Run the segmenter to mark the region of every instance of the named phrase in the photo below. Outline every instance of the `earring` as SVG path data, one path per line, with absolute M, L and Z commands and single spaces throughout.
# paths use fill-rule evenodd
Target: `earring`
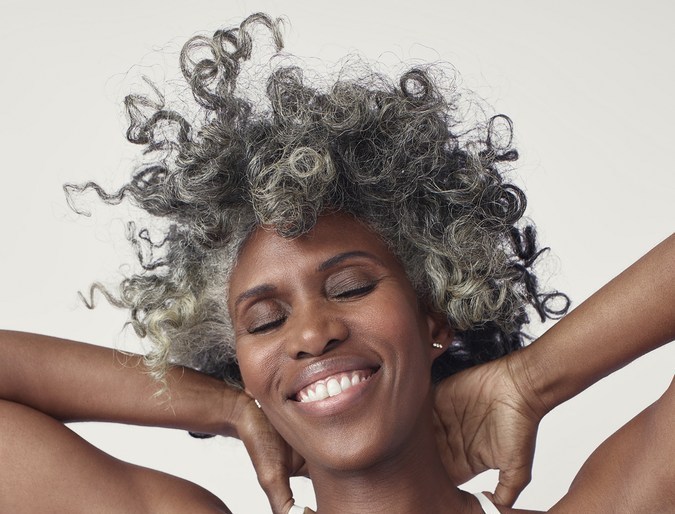
M 261 409 L 261 405 L 257 399 L 254 399 L 254 402 L 256 406 L 260 409 Z
M 442 349 L 443 347 L 444 346 L 440 343 L 434 341 L 432 344 L 432 347 L 436 349 Z

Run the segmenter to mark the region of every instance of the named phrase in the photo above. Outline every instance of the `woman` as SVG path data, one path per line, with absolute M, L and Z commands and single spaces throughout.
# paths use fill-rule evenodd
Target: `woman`
M 234 245 L 234 248 L 241 248 L 240 259 L 229 282 L 230 293 L 241 290 L 237 299 L 241 298 L 241 302 L 236 305 L 230 303 L 230 314 L 236 322 L 239 319 L 234 308 L 239 305 L 245 305 L 252 297 L 256 299 L 255 308 L 263 319 L 263 322 L 253 320 L 253 325 L 247 329 L 254 334 L 275 331 L 280 325 L 285 324 L 288 313 L 280 306 L 284 304 L 279 298 L 269 297 L 271 289 L 284 289 L 279 285 L 279 277 L 273 277 L 272 284 L 254 285 L 253 289 L 244 286 L 252 281 L 251 271 L 248 272 L 248 279 L 240 278 L 241 274 L 246 277 L 246 264 L 250 267 L 258 263 L 261 258 L 251 257 L 247 261 L 246 256 L 249 251 L 254 253 L 252 255 L 265 255 L 267 250 L 263 252 L 253 252 L 248 245 L 255 245 L 259 239 L 266 242 L 257 249 L 277 248 L 278 252 L 271 255 L 277 257 L 285 251 L 289 256 L 296 257 L 288 262 L 296 262 L 307 256 L 307 259 L 313 265 L 308 268 L 320 267 L 327 261 L 325 260 L 317 262 L 308 258 L 313 256 L 311 247 L 305 248 L 304 246 L 300 252 L 292 244 L 290 249 L 284 246 L 288 241 L 277 236 L 273 236 L 272 240 L 265 241 L 264 232 L 254 231 L 253 235 L 249 236 L 257 221 L 265 226 L 276 223 L 276 228 L 287 236 L 306 232 L 316 217 L 327 209 L 335 209 L 338 196 L 344 200 L 344 193 L 349 189 L 341 189 L 337 197 L 335 191 L 328 191 L 334 195 L 319 196 L 312 198 L 315 202 L 314 205 L 309 205 L 309 217 L 305 211 L 299 217 L 292 209 L 293 205 L 290 202 L 285 206 L 282 198 L 277 197 L 277 201 L 282 205 L 275 211 L 265 213 L 261 211 L 256 212 L 257 220 L 247 220 L 245 215 L 239 214 L 238 221 L 243 221 L 242 225 L 235 227 L 237 230 L 227 232 L 222 226 L 232 222 L 233 217 L 212 216 L 214 211 L 200 211 L 200 216 L 192 216 L 193 220 L 199 219 L 200 227 L 189 226 L 190 230 L 181 232 L 180 236 L 186 235 L 197 238 L 200 249 L 216 250 L 220 258 L 212 260 L 215 254 L 203 253 L 196 256 L 199 258 L 199 264 L 201 267 L 203 258 L 206 257 L 208 274 L 202 273 L 202 276 L 213 277 L 228 277 L 227 270 L 223 270 L 224 256 L 232 256 L 233 252 L 223 252 L 222 247 L 225 245 Z M 166 275 L 138 275 L 125 284 L 123 299 L 134 308 L 137 315 L 140 309 L 141 316 L 136 316 L 134 320 L 139 330 L 154 330 L 156 340 L 169 342 L 172 346 L 163 348 L 164 350 L 173 352 L 172 358 L 188 358 L 192 360 L 192 364 L 215 374 L 223 369 L 222 364 L 227 357 L 228 347 L 223 347 L 221 351 L 211 343 L 204 347 L 196 347 L 195 344 L 204 344 L 204 335 L 213 337 L 214 333 L 217 337 L 222 337 L 224 326 L 226 326 L 227 314 L 221 315 L 221 319 L 216 324 L 211 316 L 216 310 L 224 307 L 218 305 L 208 305 L 211 308 L 209 319 L 200 319 L 197 323 L 194 322 L 195 311 L 199 315 L 203 315 L 205 311 L 200 312 L 189 303 L 193 301 L 188 295 L 183 296 L 158 296 L 161 292 L 176 283 L 176 276 L 166 279 Z M 475 316 L 477 311 L 478 315 L 489 330 L 483 330 L 482 339 L 475 339 L 480 342 L 479 350 L 486 347 L 485 342 L 491 343 L 494 350 L 489 352 L 491 354 L 483 356 L 486 360 L 511 348 L 506 344 L 517 345 L 519 337 L 519 328 L 523 321 L 521 307 L 524 301 L 529 298 L 531 302 L 539 307 L 541 312 L 546 312 L 542 303 L 537 301 L 536 284 L 533 283 L 527 268 L 535 254 L 534 249 L 521 241 L 517 236 L 510 236 L 514 238 L 513 243 L 518 253 L 516 256 L 520 262 L 520 268 L 514 266 L 514 261 L 504 262 L 504 256 L 502 256 L 502 271 L 504 275 L 496 275 L 497 271 L 491 267 L 489 273 L 485 270 L 476 269 L 476 273 L 483 276 L 483 287 L 488 282 L 511 281 L 512 284 L 524 284 L 519 292 L 515 286 L 508 290 L 503 284 L 488 284 L 492 286 L 489 290 L 490 294 L 485 294 L 482 301 L 483 305 L 473 305 L 474 310 L 471 314 Z M 398 284 L 398 296 L 401 301 L 407 298 L 409 307 L 421 302 L 416 309 L 409 308 L 407 312 L 407 322 L 401 326 L 401 330 L 410 330 L 411 326 L 418 328 L 408 335 L 414 338 L 416 333 L 421 344 L 424 327 L 428 332 L 426 336 L 432 336 L 439 340 L 430 343 L 438 355 L 435 357 L 451 355 L 446 353 L 448 346 L 452 345 L 454 359 L 445 359 L 449 361 L 446 365 L 460 363 L 467 360 L 466 355 L 471 358 L 479 357 L 470 351 L 470 345 L 476 341 L 472 339 L 472 332 L 475 332 L 471 325 L 475 326 L 476 317 L 471 322 L 465 301 L 464 312 L 458 305 L 454 305 L 454 316 L 451 316 L 456 326 L 452 328 L 463 328 L 464 337 L 454 342 L 451 328 L 438 320 L 444 320 L 445 316 L 439 316 L 439 310 L 436 305 L 424 305 L 430 299 L 424 294 L 420 294 L 420 290 L 429 291 L 438 283 L 431 284 L 424 281 L 429 277 L 420 276 L 410 276 L 412 283 L 405 281 L 409 279 L 400 267 L 396 268 L 396 259 L 391 252 L 388 253 L 387 247 L 381 244 L 379 248 L 371 248 L 372 253 L 376 254 L 376 261 L 388 263 L 383 266 L 387 273 L 380 280 L 387 282 L 383 279 L 391 274 L 395 275 L 394 271 L 398 272 L 398 278 L 394 282 Z M 519 213 L 522 212 L 517 200 L 520 193 L 509 185 L 502 186 L 499 175 L 491 167 L 499 158 L 505 158 L 510 156 L 507 149 L 501 149 L 488 138 L 485 149 L 487 150 L 481 158 L 485 160 L 473 164 L 480 165 L 484 176 L 482 177 L 491 181 L 498 194 L 486 202 L 487 210 L 483 214 L 487 212 L 490 216 L 485 216 L 483 219 L 487 233 L 489 230 L 502 234 L 500 238 L 493 239 L 493 246 L 496 246 L 496 241 L 507 241 L 505 227 L 508 227 L 519 217 Z M 159 167 L 148 167 L 141 172 L 125 192 L 134 196 L 152 212 L 166 215 L 168 212 L 162 212 L 163 209 L 174 209 L 176 207 L 163 202 L 167 198 L 159 198 L 154 194 L 157 190 L 152 188 L 161 188 L 169 182 L 167 178 L 172 173 L 172 169 Z M 330 178 L 331 160 L 321 155 L 316 151 L 313 153 L 304 149 L 309 147 L 303 147 L 303 152 L 291 153 L 290 158 L 285 161 L 295 167 L 298 176 L 302 175 L 302 180 L 283 185 L 285 194 L 293 190 L 293 186 L 300 189 L 298 195 L 306 194 L 301 188 L 322 173 Z M 405 106 L 410 107 L 409 112 L 403 112 L 403 116 L 416 110 L 426 116 L 429 107 L 442 103 L 442 98 L 434 97 L 433 84 L 428 83 L 424 73 L 420 72 L 410 73 L 403 83 L 404 96 L 410 105 Z M 195 90 L 197 99 L 209 107 L 219 109 L 219 113 L 231 117 L 228 121 L 246 118 L 236 118 L 241 115 L 242 105 L 237 105 L 231 101 L 228 105 L 219 105 L 219 97 L 206 87 L 202 87 L 211 77 L 208 63 L 197 63 L 194 70 L 188 70 L 188 75 L 196 78 L 192 88 Z M 292 110 L 286 113 L 288 120 L 294 116 L 301 115 L 302 100 L 306 99 L 301 96 L 305 93 L 297 80 L 296 70 L 291 70 L 286 75 L 279 74 L 277 82 L 272 84 L 278 87 L 277 91 L 271 91 L 272 98 L 279 100 L 279 104 L 274 107 L 289 108 Z M 429 402 L 428 375 L 414 374 L 422 381 L 414 391 L 409 387 L 402 390 L 403 396 L 412 394 L 422 395 L 422 401 L 403 402 L 409 407 L 420 407 L 427 417 L 421 416 L 421 424 L 417 428 L 425 430 L 421 432 L 425 435 L 421 439 L 426 445 L 418 455 L 424 455 L 425 459 L 431 458 L 429 443 L 431 440 L 430 427 L 431 406 Z M 359 229 L 361 229 L 361 241 L 367 247 L 366 243 L 371 240 L 378 241 L 372 232 L 372 224 L 377 226 L 368 210 L 376 211 L 379 207 L 376 202 L 371 205 L 359 204 L 362 212 L 351 212 L 357 215 L 362 221 L 340 218 L 339 225 L 350 229 L 350 234 L 359 241 Z M 339 457 L 339 460 L 345 456 L 323 455 L 309 460 L 309 467 L 313 477 L 316 475 L 317 484 L 333 483 L 338 477 L 334 472 L 337 464 L 331 460 Z M 362 389 L 366 388 L 366 384 L 371 388 L 375 387 L 376 379 L 386 383 L 385 372 L 388 368 L 388 362 L 401 356 L 399 355 L 404 350 L 400 346 L 397 351 L 392 352 L 393 357 L 381 363 L 368 361 L 367 366 L 361 370 L 362 376 L 358 377 L 364 385 L 354 385 L 355 390 L 359 387 Z M 391 452 L 393 448 L 406 448 L 409 453 L 411 449 L 410 430 L 396 437 L 402 437 L 400 441 L 372 441 L 372 444 L 366 445 L 366 449 L 372 450 L 376 454 L 370 457 L 371 461 L 365 458 L 365 462 L 377 463 L 381 465 L 383 461 L 383 456 Z M 82 414 L 80 410 L 78 413 L 68 412 L 68 405 L 63 412 L 58 409 L 53 410 L 53 406 L 59 403 L 58 398 L 47 403 L 49 406 L 45 411 L 62 419 L 80 418 L 80 417 L 102 417 L 106 419 L 149 422 L 149 418 L 142 414 L 139 418 L 129 415 L 127 408 L 122 409 L 125 412 L 120 418 L 110 414 L 90 413 Z M 157 149 L 168 149 L 171 152 L 171 143 L 176 142 L 165 138 L 163 141 L 156 140 L 151 130 L 154 127 L 145 123 L 140 116 L 135 119 L 140 119 L 142 123 L 132 126 L 130 138 L 150 145 L 149 148 L 156 151 Z M 174 262 L 180 262 L 183 270 L 197 262 L 194 254 L 189 254 L 194 251 L 192 244 L 182 247 L 176 233 L 170 233 L 172 238 L 168 244 L 172 245 L 168 255 L 169 269 Z M 324 252 L 330 241 L 333 241 L 342 232 L 336 231 L 334 218 L 320 217 L 316 227 L 310 231 L 310 242 L 316 238 L 322 242 L 318 249 L 323 249 Z M 235 123 L 226 123 L 219 127 L 221 131 L 216 141 L 219 146 L 215 152 L 213 147 L 210 149 L 206 147 L 199 148 L 192 154 L 192 157 L 206 159 L 202 163 L 215 162 L 207 155 L 209 152 L 219 158 L 231 159 L 238 156 L 232 152 L 226 153 L 222 151 L 223 142 L 229 141 L 226 136 L 224 139 L 222 130 L 226 131 L 236 125 Z M 287 439 L 293 440 L 292 431 L 284 428 L 285 418 L 283 416 L 275 417 L 274 401 L 266 402 L 264 381 L 256 387 L 251 386 L 252 392 L 262 392 L 261 403 L 266 414 L 274 420 L 276 419 L 275 427 L 280 430 Z M 186 134 L 183 131 L 184 127 L 181 120 L 177 118 L 171 113 L 159 109 L 159 114 L 154 116 L 150 121 L 175 123 L 180 128 L 177 132 L 177 144 L 188 144 Z M 373 283 L 376 278 L 370 277 L 370 282 L 366 284 L 363 283 L 359 287 L 350 289 L 348 288 L 338 294 L 337 298 L 341 300 L 352 296 L 371 298 L 371 290 L 375 291 Z M 376 150 L 369 155 L 369 148 L 362 149 L 356 160 L 350 166 L 343 164 L 346 169 L 354 171 L 354 165 L 382 165 L 373 156 L 377 157 L 377 144 L 370 150 Z M 262 187 L 258 187 L 256 194 L 265 195 L 275 190 L 271 187 L 265 161 L 252 164 L 259 165 L 257 178 L 261 179 Z M 248 379 L 245 371 L 255 359 L 261 355 L 258 351 L 244 358 L 239 354 L 240 363 L 244 371 L 244 378 L 247 384 L 250 382 L 256 384 L 254 372 L 256 368 L 254 365 L 249 374 L 252 378 Z M 428 364 L 430 368 L 432 354 L 426 356 L 426 361 L 419 355 L 420 346 L 415 347 L 418 352 L 417 356 L 414 352 L 410 355 L 410 359 L 404 359 L 409 365 L 416 364 L 418 370 Z M 259 127 L 252 127 L 252 138 L 258 137 L 259 144 L 274 146 L 277 142 L 266 137 L 270 135 Z M 470 505 L 469 501 L 463 495 L 456 496 L 452 499 L 452 487 L 442 487 L 446 497 L 438 497 L 444 501 L 444 505 L 452 504 L 453 501 L 464 502 L 465 505 Z M 227 280 L 217 280 L 212 284 L 197 284 L 195 286 L 203 290 L 211 288 L 224 291 L 228 286 Z M 422 147 L 418 144 L 400 148 L 405 151 L 403 157 L 414 165 L 415 159 L 414 151 Z M 195 202 L 185 201 L 185 198 L 174 197 L 173 200 L 180 204 L 182 200 L 181 209 L 188 210 L 194 207 L 196 211 L 205 207 Z M 397 220 L 405 220 L 419 205 L 411 202 L 409 206 L 404 204 L 394 206 L 404 213 L 407 210 L 406 216 L 400 215 Z M 340 349 L 342 346 L 342 339 L 350 339 L 344 333 L 333 338 L 326 342 L 329 343 L 331 348 Z M 288 288 L 289 283 L 305 284 L 309 281 L 303 279 L 302 276 L 289 274 L 291 278 L 285 277 L 284 287 Z M 466 164 L 470 156 L 459 147 L 459 151 L 452 154 L 456 159 L 465 159 L 456 167 L 461 170 Z M 579 381 L 571 381 L 570 390 L 563 393 L 568 395 L 576 392 L 573 389 L 588 379 L 587 373 L 580 373 Z M 238 240 L 233 237 L 225 241 L 214 241 L 213 234 L 224 233 L 237 235 L 240 231 Z M 333 110 L 333 114 L 342 115 L 342 118 L 336 117 L 333 121 L 333 129 L 340 123 L 349 123 L 349 120 L 344 117 L 345 112 Z M 235 330 L 243 341 L 236 351 L 243 352 L 245 347 L 243 342 L 247 338 L 240 325 L 238 328 L 235 322 Z M 198 431 L 221 433 L 212 426 L 185 426 Z M 356 456 L 346 467 L 353 469 L 354 465 L 364 467 L 363 455 Z M 163 263 L 155 260 L 145 260 L 144 263 L 150 271 L 161 267 Z M 437 176 L 428 177 L 434 188 L 438 188 L 439 184 L 449 189 L 452 184 L 437 181 Z M 323 498 L 320 503 L 324 503 L 319 507 L 329 512 L 332 507 L 330 506 L 330 496 L 327 497 L 324 491 Z M 426 121 L 431 123 L 418 125 L 418 128 L 429 127 L 433 136 L 434 122 L 438 120 L 430 116 Z M 433 252 L 426 252 L 427 270 L 434 268 Z M 644 344 L 647 346 L 655 344 L 655 341 L 661 341 L 664 338 L 661 332 Z M 194 337 L 194 333 L 184 329 L 189 328 L 191 331 L 194 326 L 207 329 L 199 334 L 199 337 Z M 622 354 L 618 352 L 618 360 L 613 364 L 610 362 L 609 367 L 624 361 L 631 355 Z M 322 479 L 322 472 L 326 472 L 317 463 L 329 463 L 327 467 L 333 470 L 332 474 L 324 474 Z M 386 234 L 387 228 L 381 220 L 377 232 L 379 235 Z M 433 486 L 448 486 L 444 481 L 429 480 L 428 484 Z M 212 187 L 211 179 L 203 180 L 200 185 L 196 180 L 193 185 Z M 414 266 L 408 261 L 407 275 L 419 269 L 419 266 Z M 222 84 L 224 88 L 215 93 L 227 92 L 230 85 L 227 79 Z M 229 42 L 230 35 L 218 35 L 219 42 Z M 301 355 L 313 355 L 304 349 L 297 349 L 296 357 Z M 367 179 L 367 175 L 362 178 L 360 185 L 366 188 L 372 185 L 363 178 Z M 402 416 L 403 421 L 411 421 L 417 419 L 411 414 Z M 425 158 L 442 158 L 437 154 L 427 152 Z M 180 195 L 195 193 L 188 188 L 179 191 Z M 501 227 L 495 227 L 495 219 L 502 215 Z M 591 363 L 591 371 L 597 376 L 597 363 Z M 203 199 L 210 196 L 204 194 L 205 189 L 202 189 L 197 197 Z M 400 248 L 397 251 L 397 258 L 406 261 Z M 485 317 L 489 306 L 495 319 Z M 436 294 L 435 300 L 437 305 L 442 301 L 442 295 Z M 239 137 L 241 133 L 231 133 L 229 136 L 233 140 Z M 420 256 L 409 251 L 408 259 L 413 259 Z M 307 448 L 306 453 L 313 448 L 321 446 L 316 442 Z M 360 223 L 367 221 L 371 231 L 369 232 Z M 328 317 L 329 328 L 333 328 L 334 318 Z M 152 419 L 152 424 L 167 424 L 167 422 Z M 415 469 L 405 465 L 402 469 L 408 473 Z M 175 341 L 182 341 L 183 347 L 175 348 Z M 387 505 L 379 497 L 378 504 L 381 508 Z M 135 241 L 142 240 L 145 236 L 141 231 Z M 290 101 L 284 95 L 297 93 L 299 95 L 290 98 Z M 202 294 L 196 298 L 197 302 L 207 299 Z M 214 177 L 222 167 L 213 168 Z M 397 290 L 391 291 L 392 295 L 387 296 L 396 298 Z M 251 127 L 240 125 L 238 127 L 240 131 Z M 347 392 L 337 396 L 343 398 L 352 393 Z M 159 481 L 153 478 L 146 481 L 151 484 Z M 341 94 L 352 92 L 355 90 L 343 92 L 338 91 L 337 98 Z M 159 287 L 147 288 L 149 282 Z M 249 413 L 251 409 L 251 401 L 246 404 Z M 306 294 L 312 293 L 312 289 L 302 290 Z M 412 239 L 412 230 L 408 229 L 409 239 Z M 317 99 L 311 95 L 307 97 L 310 101 Z M 379 98 L 385 101 L 385 106 L 394 105 L 386 103 L 387 98 Z M 177 325 L 172 323 L 176 321 L 175 315 L 179 314 Z M 182 291 L 191 293 L 190 286 Z M 208 143 L 208 131 L 203 134 Z M 294 244 L 303 238 L 290 240 Z M 232 206 L 231 198 L 228 198 L 228 206 Z M 180 223 L 181 228 L 185 229 L 186 223 Z M 92 362 L 93 357 L 87 357 L 87 362 Z M 380 195 L 380 200 L 386 203 L 386 199 Z M 439 206 L 430 205 L 430 211 Z M 603 366 L 608 366 L 607 361 L 603 359 Z M 385 447 L 379 449 L 378 444 L 385 444 Z M 372 322 L 374 315 L 366 318 Z M 241 400 L 235 400 L 234 405 L 238 405 Z M 510 304 L 512 308 L 508 309 L 503 306 Z M 350 155 L 349 152 L 344 152 L 343 157 Z M 322 187 L 322 184 L 314 184 L 314 187 Z M 246 311 L 241 316 L 244 317 L 250 313 Z M 429 137 L 428 133 L 422 134 L 422 137 Z M 156 355 L 160 358 L 165 357 L 160 353 Z M 279 372 L 280 376 L 286 376 L 286 373 Z M 557 394 L 556 399 L 561 399 L 561 394 Z M 192 64 L 188 59 L 186 62 L 187 66 Z M 241 246 L 242 241 L 247 240 L 243 247 Z M 192 281 L 196 275 L 187 278 Z M 268 466 L 262 465 L 263 472 Z M 267 198 L 267 206 L 272 202 Z M 333 223 L 333 231 L 330 231 L 331 223 Z M 203 43 L 204 40 L 197 40 L 197 43 Z M 434 348 L 433 345 L 440 345 L 440 348 Z M 296 445 L 302 447 L 300 440 Z M 230 302 L 232 302 L 233 294 L 230 295 Z M 219 119 L 210 128 L 214 128 Z M 199 150 L 204 150 L 205 153 L 200 154 Z M 174 214 L 183 215 L 174 210 Z M 207 81 L 199 82 L 206 77 Z M 183 222 L 187 217 L 178 220 Z M 452 298 L 461 296 L 458 293 Z M 421 488 L 415 491 L 422 493 Z M 493 136 L 496 132 L 488 132 Z M 255 416 L 254 414 L 247 414 L 246 416 Z M 245 38 L 236 42 L 246 41 Z M 173 425 L 181 426 L 180 422 Z M 243 417 L 237 416 L 238 421 Z M 272 179 L 279 178 L 272 175 Z M 132 389 L 138 391 L 137 386 Z M 378 129 L 384 126 L 381 123 Z M 235 188 L 241 185 L 236 183 Z M 269 215 L 271 218 L 266 218 L 265 215 Z M 214 326 L 219 332 L 213 330 Z M 428 472 L 430 468 L 424 467 Z M 187 164 L 188 169 L 192 164 Z M 203 172 L 203 167 L 198 168 Z M 317 253 L 316 247 L 313 254 Z M 340 331 L 340 326 L 335 330 Z M 406 139 L 400 139 L 405 143 Z M 465 241 L 471 240 L 465 237 Z M 357 250 L 364 254 L 363 250 Z M 536 365 L 530 368 L 536 369 Z M 425 507 L 433 507 L 427 504 Z M 310 131 L 309 137 L 313 135 Z M 400 165 L 396 167 L 401 170 Z M 447 302 L 451 304 L 454 300 Z M 342 370 L 342 371 L 353 371 L 353 370 Z M 430 169 L 422 166 L 423 169 Z M 201 230 L 194 230 L 199 227 Z M 370 161 L 366 157 L 371 157 Z M 319 173 L 309 173 L 318 171 Z M 177 175 L 172 177 L 172 181 Z M 390 177 L 395 181 L 395 177 Z M 603 368 L 605 372 L 608 368 Z M 124 400 L 125 395 L 121 395 Z M 243 46 L 240 46 L 238 52 Z M 410 134 L 420 136 L 419 134 Z M 316 168 L 318 162 L 319 168 Z M 322 234 L 328 233 L 328 236 Z M 256 451 L 253 451 L 255 457 Z M 397 483 L 396 481 L 388 483 Z M 414 290 L 413 283 L 416 287 Z M 306 123 L 308 120 L 303 120 Z

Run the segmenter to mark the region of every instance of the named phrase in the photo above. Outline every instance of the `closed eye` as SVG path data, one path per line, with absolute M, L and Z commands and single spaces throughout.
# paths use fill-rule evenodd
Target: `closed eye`
M 358 297 L 363 296 L 374 290 L 377 284 L 376 282 L 373 282 L 349 289 L 332 295 L 332 298 L 339 299 L 346 299 Z
M 249 328 L 248 331 L 251 334 L 263 333 L 278 327 L 282 325 L 285 321 L 287 317 L 282 317 L 277 319 L 254 326 Z

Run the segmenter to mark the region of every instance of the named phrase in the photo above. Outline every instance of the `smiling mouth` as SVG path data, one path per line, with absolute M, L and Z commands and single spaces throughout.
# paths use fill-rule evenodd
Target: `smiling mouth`
M 378 371 L 378 367 L 373 369 L 363 369 L 346 372 L 342 372 L 319 380 L 305 387 L 297 393 L 295 400 L 302 403 L 309 403 L 319 401 L 331 397 L 337 396 L 350 388 L 368 380 Z

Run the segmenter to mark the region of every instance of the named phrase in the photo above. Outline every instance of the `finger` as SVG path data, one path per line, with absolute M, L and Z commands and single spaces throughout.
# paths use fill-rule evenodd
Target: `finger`
M 293 494 L 290 485 L 290 481 L 288 476 L 273 470 L 258 471 L 258 480 L 267 497 L 274 514 L 287 514 L 292 511 L 291 508 L 294 504 Z
M 315 514 L 315 512 L 314 511 L 307 507 L 304 508 L 296 505 L 293 505 L 290 509 L 288 513 L 289 514 Z
M 514 470 L 500 470 L 499 477 L 499 481 L 494 494 L 494 502 L 498 504 L 511 507 L 525 487 L 528 485 L 531 479 L 531 474 L 529 468 L 521 468 Z
M 291 458 L 290 470 L 292 470 L 291 475 L 294 476 L 303 476 L 309 479 L 309 473 L 305 459 L 300 454 L 295 451 L 292 451 Z

